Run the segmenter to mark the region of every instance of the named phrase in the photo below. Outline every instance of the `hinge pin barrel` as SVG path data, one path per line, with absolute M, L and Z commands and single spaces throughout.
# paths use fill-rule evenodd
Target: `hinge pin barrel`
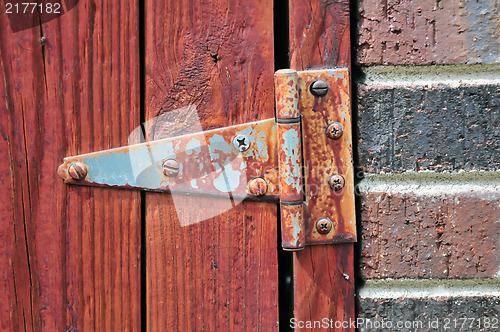
M 284 250 L 299 250 L 304 248 L 305 242 L 304 207 L 303 204 L 304 195 L 303 188 L 303 176 L 301 130 L 300 115 L 298 106 L 299 98 L 298 82 L 299 76 L 295 70 L 288 69 L 280 70 L 275 73 L 275 87 L 278 140 L 278 162 L 280 178 L 280 207 L 282 234 L 282 246 Z

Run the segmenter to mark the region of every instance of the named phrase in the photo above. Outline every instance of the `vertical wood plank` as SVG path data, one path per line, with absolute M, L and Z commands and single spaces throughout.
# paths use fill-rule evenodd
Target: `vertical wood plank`
M 327 318 L 335 322 L 348 322 L 355 319 L 355 302 L 353 244 L 339 244 L 324 246 L 311 246 L 300 252 L 294 254 L 294 317 L 300 321 L 313 321 Z M 324 1 L 320 0 L 290 0 L 289 6 L 290 26 L 290 50 L 291 68 L 299 70 L 315 67 L 332 67 L 337 66 L 350 67 L 351 60 L 350 47 L 350 33 L 349 0 Z M 353 331 L 349 324 L 348 328 L 329 329 L 334 330 Z
M 10 191 L 2 192 L 1 212 L 4 219 L 0 231 L 6 242 L 0 249 L 7 294 L 0 300 L 2 323 L 13 330 L 91 330 L 124 331 L 140 329 L 140 200 L 137 192 L 65 186 L 55 173 L 64 156 L 83 153 L 127 144 L 127 136 L 139 123 L 139 79 L 138 8 L 135 2 L 80 2 L 73 9 L 58 18 L 35 27 L 14 33 L 5 14 L 0 17 L 1 33 L 0 55 L 3 78 L 0 90 L 4 102 L 0 106 L 0 145 L 2 157 L 8 156 L 7 163 L 0 166 L 0 183 L 6 183 Z M 46 38 L 44 46 L 40 41 L 42 36 Z
M 277 208 L 275 204 L 267 203 L 245 202 L 215 217 L 208 217 L 212 209 L 224 209 L 225 200 L 195 197 L 176 198 L 175 207 L 169 195 L 147 193 L 146 198 L 147 302 L 147 326 L 150 331 L 179 331 L 196 330 L 217 331 L 250 330 L 269 331 L 276 330 L 278 321 Z M 273 70 L 274 66 L 272 24 L 273 20 L 272 2 L 238 1 L 159 1 L 147 0 L 146 9 L 146 121 L 181 107 L 195 105 L 203 130 L 274 117 Z M 180 224 L 179 215 L 181 220 L 208 219 L 191 225 Z
M 302 70 L 314 67 L 337 66 L 350 67 L 351 61 L 350 28 L 349 0 L 336 0 L 332 1 L 316 0 L 309 0 L 305 1 L 295 0 L 290 0 L 289 8 L 290 54 L 291 67 L 297 70 Z
M 2 70 L 2 84 L 0 84 L 0 93 L 3 100 L 0 104 L 0 159 L 0 182 L 3 188 L 0 192 L 0 252 L 1 274 L 0 319 L 1 329 L 6 331 L 23 330 L 32 330 L 34 324 L 38 323 L 40 315 L 33 315 L 33 311 L 38 311 L 40 299 L 31 296 L 39 291 L 39 282 L 35 279 L 38 275 L 32 272 L 30 264 L 34 264 L 32 255 L 34 241 L 31 222 L 27 166 L 26 142 L 24 136 L 24 104 L 31 102 L 33 107 L 33 97 L 24 97 L 17 93 L 13 93 L 15 86 L 22 86 L 21 80 L 11 74 L 22 70 L 22 66 L 16 64 L 16 58 L 20 62 L 30 65 L 33 61 L 24 54 L 21 60 L 20 49 L 12 49 L 6 42 L 2 42 L 0 46 L 0 58 Z M 10 28 L 9 23 L 5 16 L 0 16 L 2 41 L 11 35 L 5 31 Z M 32 38 L 31 33 L 24 36 L 28 41 Z M 32 86 L 28 94 L 32 94 L 34 90 Z

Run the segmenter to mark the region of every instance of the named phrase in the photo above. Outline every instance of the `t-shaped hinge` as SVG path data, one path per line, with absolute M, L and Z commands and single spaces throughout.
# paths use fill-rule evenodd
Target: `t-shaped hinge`
M 185 194 L 214 196 L 265 201 L 279 201 L 281 214 L 282 245 L 285 250 L 300 250 L 306 245 L 352 242 L 356 240 L 350 97 L 350 85 L 348 69 L 343 68 L 311 71 L 279 70 L 275 74 L 276 118 L 195 133 L 66 158 L 57 171 L 66 183 L 93 186 L 116 187 Z

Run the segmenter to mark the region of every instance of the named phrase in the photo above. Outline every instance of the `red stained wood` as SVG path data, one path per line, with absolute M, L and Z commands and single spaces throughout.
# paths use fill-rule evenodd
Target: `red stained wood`
M 337 66 L 350 67 L 351 59 L 349 4 L 349 0 L 338 0 L 334 1 L 316 0 L 290 0 L 289 6 L 290 55 L 292 69 L 301 70 L 314 67 Z
M 212 209 L 222 209 L 227 200 L 193 197 L 178 197 L 174 205 L 170 195 L 146 194 L 147 326 L 150 331 L 183 331 L 200 330 L 215 331 L 252 330 L 271 331 L 277 329 L 278 316 L 277 251 L 277 205 L 272 203 L 245 202 L 215 217 L 208 217 Z M 146 5 L 146 121 L 161 114 L 195 104 L 203 130 L 274 117 L 273 86 L 274 63 L 272 25 L 272 2 L 236 1 L 220 1 L 191 3 L 175 1 L 162 2 L 149 0 Z M 194 224 L 189 222 L 199 218 L 208 219 Z M 155 132 L 149 132 L 148 136 L 153 137 Z
M 353 244 L 339 244 L 338 245 L 316 246 L 307 247 L 302 251 L 294 254 L 294 317 L 299 321 L 320 320 L 324 318 L 342 322 L 355 319 L 354 294 L 354 277 Z M 318 0 L 290 0 L 290 46 L 291 68 L 299 70 L 315 67 L 350 66 L 350 43 L 349 0 L 341 0 L 333 2 Z M 354 329 L 347 328 L 342 330 L 350 331 Z
M 64 156 L 124 145 L 131 130 L 139 125 L 139 99 L 138 9 L 136 3 L 98 3 L 81 2 L 72 10 L 58 18 L 33 28 L 13 33 L 6 15 L 0 15 L 0 57 L 3 77 L 0 90 L 3 101 L 0 105 L 0 181 L 4 188 L 0 193 L 1 235 L 0 258 L 3 294 L 0 298 L 1 330 L 108 330 L 140 330 L 140 270 L 139 266 L 140 224 L 139 194 L 135 192 L 65 186 L 55 173 Z M 47 39 L 43 47 L 40 41 L 42 35 Z

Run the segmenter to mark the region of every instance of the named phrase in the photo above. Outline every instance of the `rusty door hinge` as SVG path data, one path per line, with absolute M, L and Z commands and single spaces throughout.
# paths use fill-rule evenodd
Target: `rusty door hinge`
M 57 171 L 65 183 L 93 186 L 116 187 L 176 193 L 216 196 L 244 199 L 279 201 L 280 205 L 282 236 L 282 245 L 285 250 L 300 250 L 306 245 L 351 242 L 356 242 L 350 100 L 350 84 L 348 70 L 344 68 L 312 71 L 278 70 L 275 75 L 276 118 L 211 130 L 66 158 Z

